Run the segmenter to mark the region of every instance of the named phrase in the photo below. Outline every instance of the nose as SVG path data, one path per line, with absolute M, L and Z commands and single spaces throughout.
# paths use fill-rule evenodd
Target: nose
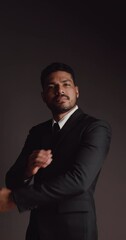
M 64 91 L 62 86 L 58 85 L 57 85 L 55 89 L 55 91 L 56 95 L 60 95 L 64 94 Z

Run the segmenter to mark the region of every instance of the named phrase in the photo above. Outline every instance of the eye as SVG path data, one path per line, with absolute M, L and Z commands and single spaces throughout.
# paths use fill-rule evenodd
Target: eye
M 47 89 L 54 89 L 55 87 L 55 85 L 53 84 L 48 84 Z
M 71 83 L 70 82 L 66 82 L 65 81 L 64 86 L 67 87 L 71 86 Z

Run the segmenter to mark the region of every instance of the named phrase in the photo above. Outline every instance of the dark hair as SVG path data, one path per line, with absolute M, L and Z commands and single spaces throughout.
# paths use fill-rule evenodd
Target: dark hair
M 55 62 L 51 64 L 46 67 L 41 73 L 41 82 L 42 88 L 44 88 L 45 82 L 46 81 L 48 76 L 53 72 L 60 71 L 64 71 L 70 73 L 75 84 L 75 77 L 74 72 L 72 68 L 66 64 L 57 62 Z

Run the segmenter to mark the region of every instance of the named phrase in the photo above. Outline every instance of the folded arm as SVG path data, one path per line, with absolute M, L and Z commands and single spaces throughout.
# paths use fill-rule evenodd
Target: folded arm
M 103 162 L 107 154 L 109 148 L 110 142 L 111 131 L 108 125 L 102 121 L 98 121 L 93 123 L 87 128 L 86 132 L 82 133 L 79 148 L 77 153 L 74 157 L 74 161 L 73 164 L 69 170 L 63 174 L 60 175 L 39 185 L 23 185 L 17 189 L 13 190 L 13 195 L 16 203 L 19 209 L 19 211 L 23 211 L 37 207 L 37 206 L 47 204 L 53 202 L 58 202 L 62 200 L 73 196 L 78 195 L 88 190 L 91 185 L 97 176 L 103 164 Z M 7 181 L 9 184 L 9 177 Z

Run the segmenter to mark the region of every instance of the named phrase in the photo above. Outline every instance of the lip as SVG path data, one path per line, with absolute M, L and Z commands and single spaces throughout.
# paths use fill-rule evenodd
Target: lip
M 67 98 L 69 97 L 63 96 L 62 97 L 58 97 L 56 98 L 56 102 L 59 102 L 57 103 L 62 102 L 63 102 L 69 99 Z

